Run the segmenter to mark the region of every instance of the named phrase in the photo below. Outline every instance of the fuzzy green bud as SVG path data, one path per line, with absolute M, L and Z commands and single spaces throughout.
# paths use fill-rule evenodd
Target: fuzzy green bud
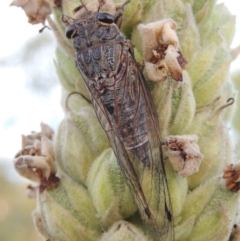
M 118 222 L 117 222 L 105 233 L 104 234 L 100 240 L 101 241 L 126 241 L 124 240 L 131 241 L 149 241 L 149 238 L 144 235 L 142 231 L 132 224 L 125 221 L 120 221 Z
M 61 180 L 59 184 L 49 189 L 39 193 L 38 198 L 38 203 L 37 210 L 40 215 L 42 222 L 42 224 L 49 235 L 60 241 L 64 241 L 68 240 L 75 241 L 82 240 L 91 241 L 95 241 L 99 235 L 100 231 L 99 220 L 96 215 L 96 211 L 90 196 L 86 188 L 80 185 L 66 176 L 61 176 Z
M 71 58 L 58 48 L 56 51 L 57 61 L 55 61 L 55 65 L 58 76 L 61 83 L 64 87 L 64 89 L 68 91 L 68 92 L 72 92 L 76 90 L 76 86 L 78 86 L 82 93 L 86 96 L 88 96 L 88 91 L 87 93 L 86 87 L 73 61 L 73 58 Z
M 193 87 L 197 105 L 198 108 L 205 106 L 211 103 L 219 94 L 221 89 L 225 82 L 227 78 L 228 71 L 230 62 L 230 58 L 229 54 L 225 48 L 219 47 L 216 50 L 215 55 L 212 61 L 208 60 L 208 67 L 206 71 L 200 76 L 198 76 L 198 80 L 194 86 Z M 200 68 L 202 68 L 201 65 Z
M 223 169 L 227 162 L 226 157 L 231 150 L 226 148 L 225 147 L 228 139 L 227 128 L 223 121 L 221 121 L 221 111 L 218 113 L 213 114 L 215 115 L 210 115 L 209 119 L 205 120 L 202 124 L 201 128 L 200 128 L 198 133 L 199 139 L 198 143 L 201 151 L 204 157 L 200 167 L 199 171 L 189 178 L 190 180 L 190 187 L 197 187 L 200 183 L 218 173 Z M 206 143 L 206 138 L 212 140 Z
M 192 122 L 193 121 L 196 109 L 196 105 L 194 96 L 192 90 L 191 82 L 187 72 L 183 72 L 183 78 L 184 82 L 183 83 L 179 88 L 174 90 L 172 94 L 172 111 L 173 115 L 172 116 L 172 120 L 169 127 L 169 133 L 174 134 L 172 135 L 180 134 L 184 134 Z
M 122 173 L 112 149 L 106 149 L 94 162 L 89 172 L 88 179 L 88 188 L 99 216 L 101 217 L 101 221 L 103 226 L 107 227 L 111 225 L 116 221 L 121 220 L 130 216 L 136 211 L 136 206 L 131 193 L 125 181 Z
M 165 160 L 166 164 L 166 168 L 168 180 L 168 186 L 170 194 L 172 207 L 173 211 L 174 219 L 178 219 L 177 218 L 181 212 L 188 192 L 188 183 L 187 179 L 182 177 L 171 168 L 171 166 L 170 162 L 167 161 L 169 160 Z
M 187 196 L 184 205 L 182 212 L 180 216 L 181 220 L 179 224 L 176 224 L 181 226 L 181 233 L 185 222 L 188 222 L 192 219 L 195 223 L 193 227 L 192 226 L 192 231 L 188 238 L 185 237 L 184 240 L 220 240 L 224 241 L 230 235 L 232 224 L 231 218 L 236 211 L 238 206 L 238 195 L 235 195 L 219 185 L 220 178 L 215 178 L 198 187 L 191 193 Z M 202 230 L 205 230 L 203 235 Z M 178 240 L 182 240 L 181 238 Z
M 105 148 L 109 146 L 109 143 L 105 134 L 101 128 L 99 123 L 95 116 L 93 109 L 82 97 L 77 94 L 70 97 L 69 101 L 69 105 L 73 108 L 69 110 L 69 117 L 66 117 L 62 122 L 59 127 L 58 133 L 56 137 L 56 158 L 61 169 L 73 178 L 78 181 L 82 182 L 86 182 L 87 176 L 90 168 L 94 160 Z M 82 105 L 86 106 L 80 109 L 78 108 Z

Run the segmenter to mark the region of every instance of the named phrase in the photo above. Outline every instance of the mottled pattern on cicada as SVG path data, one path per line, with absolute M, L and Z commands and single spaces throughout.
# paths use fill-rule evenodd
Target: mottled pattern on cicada
M 63 21 L 69 24 L 66 33 L 67 37 L 72 38 L 76 54 L 76 64 L 85 82 L 91 96 L 92 103 L 98 118 L 109 139 L 127 183 L 134 197 L 142 217 L 151 227 L 157 240 L 165 241 L 174 239 L 172 211 L 162 153 L 158 121 L 157 116 L 151 96 L 147 87 L 143 76 L 134 58 L 132 44 L 121 33 L 115 21 L 123 13 L 123 7 L 130 1 L 127 1 L 120 9 L 115 16 L 105 13 L 94 12 L 88 11 L 86 7 L 80 8 L 83 13 L 77 20 L 63 15 Z

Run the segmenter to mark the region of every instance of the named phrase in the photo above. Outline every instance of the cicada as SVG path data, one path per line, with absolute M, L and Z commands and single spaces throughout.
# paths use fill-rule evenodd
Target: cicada
M 172 207 L 168 189 L 167 180 L 162 151 L 158 119 L 152 98 L 141 70 L 134 57 L 134 52 L 132 43 L 119 30 L 125 6 L 131 1 L 128 0 L 112 15 L 106 12 L 101 12 L 101 8 L 104 4 L 104 1 L 99 1 L 98 11 L 90 11 L 84 3 L 75 10 L 76 18 L 72 18 L 65 15 L 62 16 L 62 20 L 66 25 L 66 37 L 73 40 L 73 44 L 75 52 L 76 65 L 84 80 L 90 94 L 92 103 L 98 118 L 103 128 L 107 135 L 123 174 L 128 185 L 134 197 L 140 213 L 144 221 L 148 223 L 154 234 L 155 240 L 174 240 Z

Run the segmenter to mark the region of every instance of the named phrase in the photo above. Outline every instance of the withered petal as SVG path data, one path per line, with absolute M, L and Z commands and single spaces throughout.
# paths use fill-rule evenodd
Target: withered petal
M 28 22 L 32 24 L 36 24 L 40 23 L 44 24 L 45 20 L 47 15 L 51 14 L 51 9 L 50 5 L 47 1 L 43 0 L 14 0 L 11 4 L 10 6 L 14 6 L 21 7 L 24 11 L 28 18 Z
M 196 135 L 183 135 L 181 136 L 168 136 L 166 139 L 166 149 L 168 154 L 169 160 L 172 165 L 174 170 L 179 172 L 177 173 L 183 177 L 184 177 L 192 175 L 194 173 L 198 172 L 203 156 L 198 145 L 197 146 L 197 141 L 198 139 Z
M 225 167 L 223 177 L 225 180 L 227 189 L 233 192 L 238 192 L 240 189 L 240 163 L 239 161 L 234 164 L 230 164 Z

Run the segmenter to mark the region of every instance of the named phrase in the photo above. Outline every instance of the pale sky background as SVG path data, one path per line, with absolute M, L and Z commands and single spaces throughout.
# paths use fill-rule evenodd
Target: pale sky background
M 31 25 L 27 23 L 27 19 L 24 13 L 20 8 L 14 7 L 9 7 L 11 0 L 0 0 L 0 28 L 1 32 L 0 43 L 0 163 L 8 167 L 9 173 L 14 180 L 18 176 L 13 169 L 12 159 L 15 154 L 21 147 L 21 135 L 40 130 L 40 122 L 43 121 L 56 129 L 63 116 L 62 110 L 60 104 L 61 90 L 56 77 L 53 62 L 55 47 L 55 43 L 51 32 L 46 29 L 41 35 L 38 32 L 42 25 Z M 240 1 L 234 0 L 227 0 L 223 1 L 219 0 L 218 2 L 224 2 L 229 9 L 233 14 L 238 16 L 237 23 L 237 33 L 232 46 L 234 47 L 240 44 Z M 25 52 L 22 55 L 24 49 L 29 45 L 33 44 L 34 38 L 38 38 L 39 42 L 43 37 L 48 40 L 47 45 L 41 46 L 33 52 Z M 240 68 L 240 57 L 232 65 L 232 69 Z M 32 79 L 37 78 L 43 79 L 41 82 L 32 84 Z M 32 92 L 32 87 L 39 89 L 38 94 Z M 25 62 L 20 66 L 19 62 Z M 38 67 L 39 71 L 34 70 Z

